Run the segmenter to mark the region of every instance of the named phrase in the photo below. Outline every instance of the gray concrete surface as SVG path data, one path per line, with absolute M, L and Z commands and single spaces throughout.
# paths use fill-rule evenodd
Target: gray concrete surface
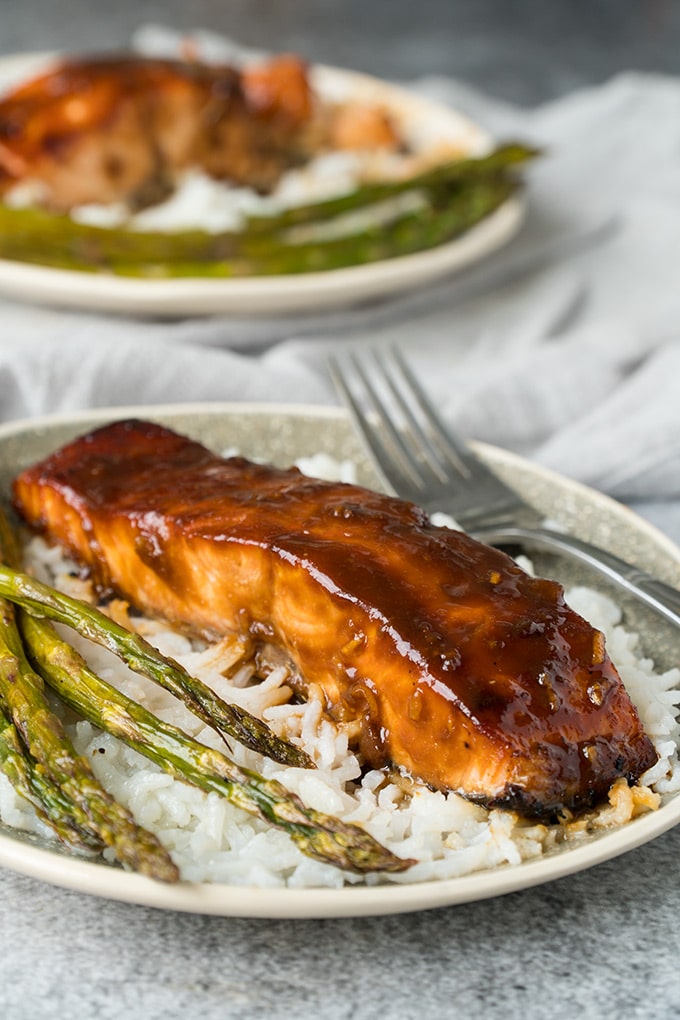
M 250 45 L 298 51 L 313 59 L 369 71 L 391 78 L 409 78 L 431 72 L 458 76 L 517 103 L 531 104 L 590 82 L 599 82 L 624 68 L 676 72 L 680 66 L 680 5 L 670 0 L 397 0 L 192 0 L 112 0 L 0 0 L 0 53 L 49 48 L 83 49 L 121 47 L 140 23 L 158 22 L 182 29 L 201 27 L 224 32 Z

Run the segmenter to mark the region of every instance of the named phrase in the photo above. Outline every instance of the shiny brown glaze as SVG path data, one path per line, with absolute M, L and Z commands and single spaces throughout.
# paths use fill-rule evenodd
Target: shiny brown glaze
M 200 167 L 214 177 L 267 190 L 286 168 L 300 161 L 306 151 L 306 128 L 313 114 L 313 97 L 304 63 L 294 56 L 281 56 L 244 71 L 198 63 L 127 56 L 65 60 L 0 99 L 0 192 L 25 179 L 41 182 L 46 190 L 45 204 L 60 211 L 80 204 L 126 201 L 139 207 L 158 200 L 168 193 L 177 174 L 188 167 Z
M 107 426 L 77 440 L 21 475 L 14 484 L 15 505 L 28 523 L 66 546 L 91 572 L 100 590 L 120 593 L 137 606 L 207 634 L 236 630 L 280 645 L 297 665 L 306 683 L 319 684 L 336 719 L 362 721 L 360 746 L 369 765 L 392 764 L 437 788 L 457 791 L 484 804 L 507 806 L 541 818 L 598 801 L 620 775 L 635 781 L 657 758 L 605 648 L 602 636 L 567 606 L 558 583 L 529 577 L 508 556 L 455 531 L 433 526 L 420 508 L 400 500 L 354 486 L 308 479 L 296 471 L 256 465 L 239 458 L 221 459 L 196 443 L 155 424 L 127 420 Z

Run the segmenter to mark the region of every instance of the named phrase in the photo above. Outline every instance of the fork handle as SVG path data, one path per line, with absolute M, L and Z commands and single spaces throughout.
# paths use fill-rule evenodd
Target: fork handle
M 588 566 L 641 602 L 655 610 L 676 626 L 680 626 L 680 591 L 610 553 L 569 534 L 546 528 L 524 528 L 517 526 L 498 526 L 474 530 L 474 537 L 491 545 L 518 542 L 555 552 L 560 552 Z

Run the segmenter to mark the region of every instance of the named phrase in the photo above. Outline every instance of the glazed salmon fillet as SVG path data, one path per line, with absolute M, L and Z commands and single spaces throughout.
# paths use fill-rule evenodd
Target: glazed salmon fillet
M 369 102 L 327 104 L 314 92 L 306 63 L 294 54 L 274 55 L 265 61 L 238 68 L 208 64 L 193 60 L 164 60 L 126 54 L 63 59 L 0 98 L 0 197 L 27 180 L 39 186 L 35 203 L 64 213 L 81 204 L 125 202 L 135 210 L 166 199 L 187 169 L 200 169 L 212 178 L 268 192 L 277 184 L 283 173 L 327 149 L 354 150 L 397 149 L 403 144 L 386 110 Z
M 236 631 L 284 650 L 305 684 L 319 686 L 332 716 L 360 731 L 359 746 L 368 766 L 391 766 L 438 789 L 456 791 L 483 805 L 511 807 L 531 817 L 548 818 L 565 808 L 577 809 L 602 800 L 617 777 L 633 782 L 656 761 L 656 754 L 605 648 L 603 636 L 568 607 L 558 583 L 530 577 L 506 555 L 453 530 L 432 525 L 424 512 L 408 502 L 352 485 L 314 480 L 297 472 L 217 456 L 198 443 L 153 423 L 129 420 L 108 425 L 77 439 L 14 480 L 14 505 L 28 524 L 62 545 L 87 568 L 101 594 L 118 593 L 137 607 L 207 636 Z
M 126 201 L 139 208 L 164 198 L 171 190 L 174 177 L 189 167 L 202 167 L 210 176 L 267 190 L 285 169 L 300 162 L 307 153 L 306 131 L 313 114 L 313 97 L 304 62 L 286 54 L 245 70 L 174 60 L 158 60 L 127 55 L 64 60 L 0 99 L 0 194 L 24 179 L 39 181 L 45 191 L 44 205 L 63 212 L 78 204 Z

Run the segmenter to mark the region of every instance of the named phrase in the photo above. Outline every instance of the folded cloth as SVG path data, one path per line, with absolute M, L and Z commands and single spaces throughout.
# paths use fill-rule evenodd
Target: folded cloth
M 627 501 L 648 500 L 662 507 L 680 499 L 680 349 L 676 337 L 680 300 L 675 249 L 680 227 L 680 80 L 629 73 L 532 110 L 517 109 L 451 81 L 428 79 L 411 86 L 466 111 L 500 137 L 520 137 L 544 146 L 547 154 L 530 173 L 528 223 L 521 236 L 491 261 L 502 269 L 543 240 L 564 236 L 599 216 L 615 213 L 619 229 L 597 246 L 556 265 L 540 267 L 505 286 L 469 295 L 484 268 L 395 299 L 331 313 L 282 317 L 188 319 L 166 323 L 70 312 L 0 301 L 0 419 L 8 419 L 89 407 L 207 400 L 336 402 L 325 365 L 329 351 L 370 343 L 399 343 L 447 416 L 463 434 L 505 446 Z

